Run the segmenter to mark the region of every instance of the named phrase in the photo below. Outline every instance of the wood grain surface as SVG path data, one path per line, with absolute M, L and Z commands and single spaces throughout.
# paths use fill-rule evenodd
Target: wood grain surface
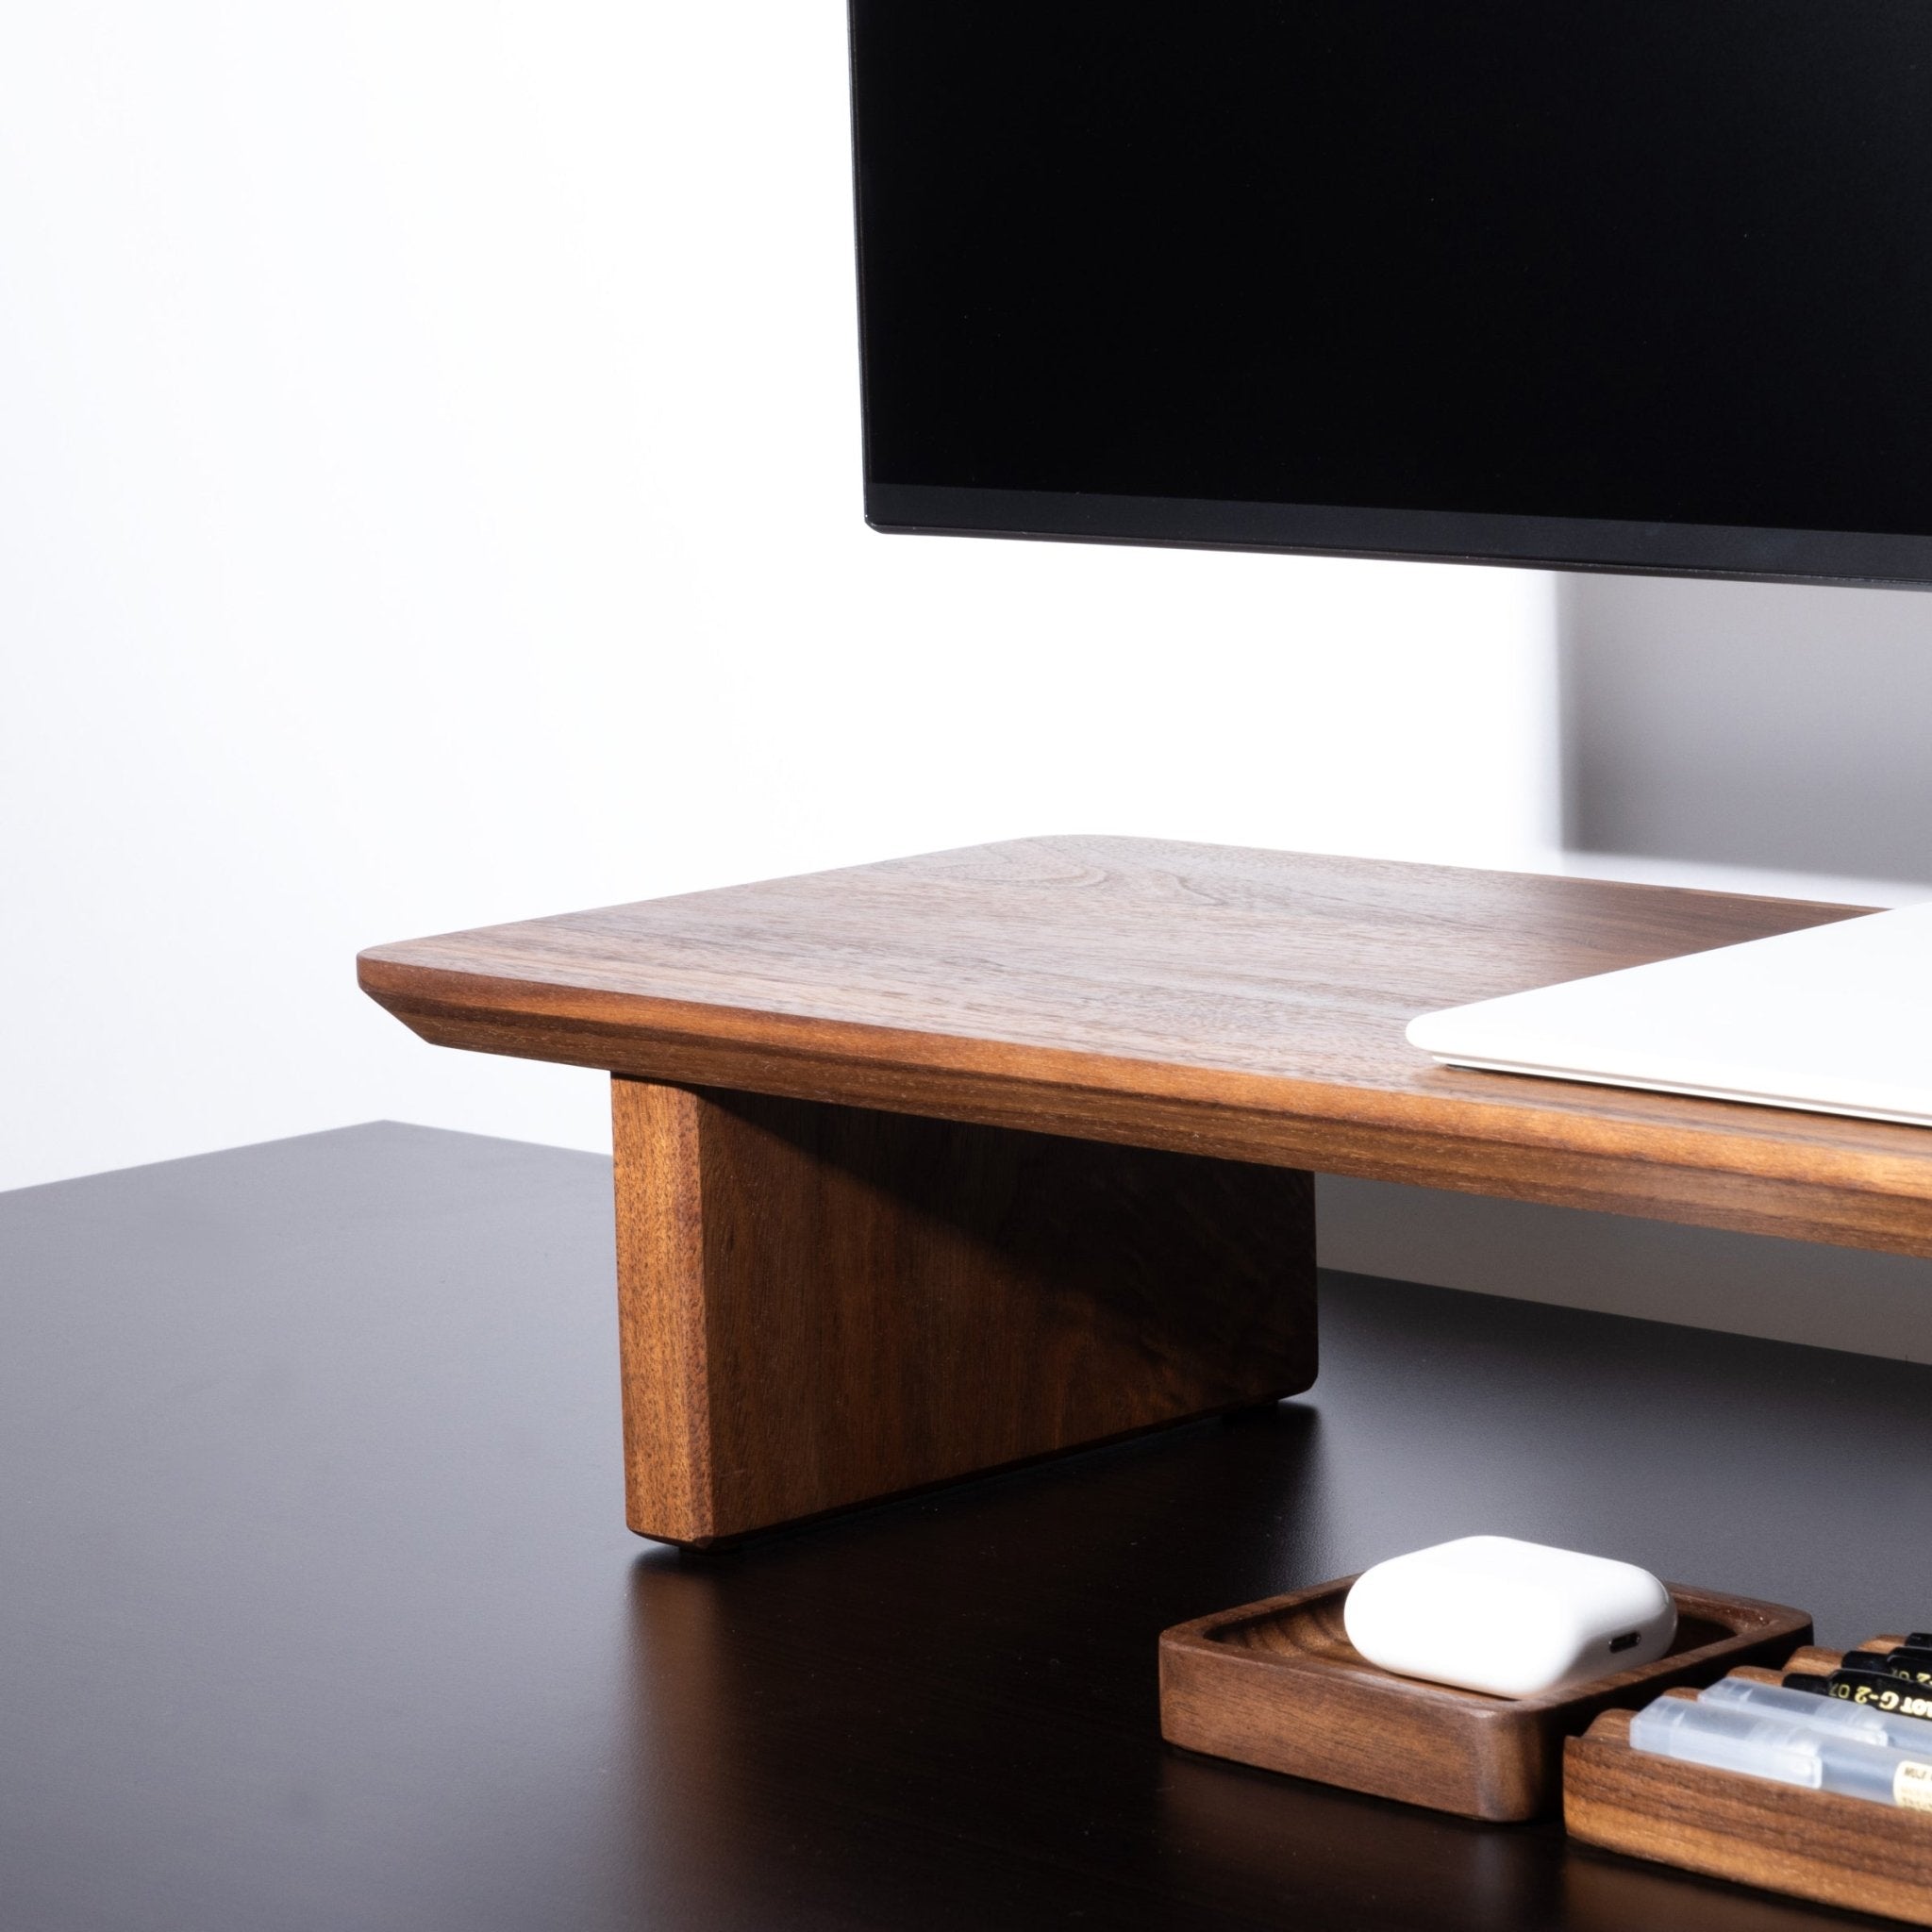
M 1608 1850 L 1841 1907 L 1932 1926 L 1932 1815 L 1689 1764 L 1634 1750 L 1629 1743 L 1629 1711 L 1608 1711 L 1564 1747 L 1564 1818 L 1571 1836 Z
M 362 986 L 427 1041 L 607 1069 L 619 1074 L 1632 1213 L 1915 1255 L 1932 1255 L 1932 1130 L 1736 1104 L 1443 1068 L 1405 1042 L 1406 1022 L 1424 1011 L 1852 916 L 1860 909 L 1628 885 L 1121 839 L 1067 837 L 1025 840 L 374 948 L 359 959 Z
M 1348 1641 L 1341 1614 L 1352 1576 L 1176 1625 L 1161 1634 L 1159 1655 L 1162 1735 L 1173 1744 L 1272 1770 L 1490 1822 L 1523 1822 L 1557 1807 L 1562 1741 L 1609 1707 L 1643 1704 L 1670 1686 L 1709 1683 L 1736 1663 L 1776 1660 L 1812 1634 L 1807 1612 L 1672 1584 L 1680 1622 L 1671 1651 L 1661 1658 L 1566 1691 L 1511 1700 L 1391 1674 L 1367 1661 Z
M 1786 1672 L 1802 1673 L 1815 1674 L 1828 1674 L 1838 1669 L 1841 1663 L 1843 1652 L 1807 1644 L 1796 1650 L 1786 1659 L 1783 1668 Z
M 695 1545 L 1153 1427 L 1274 1399 L 1307 1388 L 1316 1371 L 1312 1182 L 1304 1173 L 769 1097 L 684 1090 L 621 1077 L 612 1082 L 628 1521 L 642 1535 Z

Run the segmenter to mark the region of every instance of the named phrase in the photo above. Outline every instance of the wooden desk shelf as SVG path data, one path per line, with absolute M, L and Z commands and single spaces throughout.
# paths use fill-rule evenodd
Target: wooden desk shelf
M 1915 1127 L 1441 1068 L 1402 1038 L 1418 1012 L 1847 917 L 1861 909 L 1606 883 L 1117 839 L 1025 840 L 374 948 L 359 958 L 362 987 L 428 1041 L 605 1069 L 614 1082 L 630 1516 L 641 1533 L 696 1543 L 1306 1387 L 1314 1366 L 1310 1172 L 1327 1171 L 1923 1256 L 1932 1255 L 1932 1134 Z

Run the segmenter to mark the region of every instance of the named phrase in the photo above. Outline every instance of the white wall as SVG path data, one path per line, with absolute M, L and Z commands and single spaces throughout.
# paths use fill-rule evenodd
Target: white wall
M 1542 863 L 1557 828 L 1553 593 L 1534 574 L 874 537 L 860 524 L 842 10 L 837 0 L 498 5 L 341 0 L 69 0 L 0 11 L 0 1185 L 14 1185 L 382 1115 L 586 1145 L 607 1141 L 599 1078 L 425 1048 L 353 990 L 358 945 L 441 929 L 1037 830 L 1104 829 L 1502 865 Z

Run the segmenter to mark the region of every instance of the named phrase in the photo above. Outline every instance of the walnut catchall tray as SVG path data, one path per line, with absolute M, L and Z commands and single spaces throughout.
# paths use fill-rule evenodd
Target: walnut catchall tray
M 1524 1821 L 1557 1808 L 1563 1739 L 1582 1731 L 1604 1710 L 1640 1707 L 1674 1686 L 1701 1686 L 1745 1663 L 1778 1663 L 1812 1635 L 1809 1615 L 1790 1607 L 1671 1584 L 1679 1624 L 1672 1650 L 1654 1662 L 1548 1695 L 1509 1700 L 1388 1673 L 1361 1658 L 1346 1640 L 1341 1612 L 1352 1576 L 1173 1626 L 1159 1640 L 1162 1735 L 1174 1745 L 1290 1774 L 1493 1823 Z

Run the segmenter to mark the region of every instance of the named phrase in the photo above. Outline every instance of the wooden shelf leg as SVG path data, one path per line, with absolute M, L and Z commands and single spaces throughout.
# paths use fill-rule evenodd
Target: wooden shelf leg
M 612 1080 L 627 1514 L 640 1535 L 697 1546 L 921 1487 L 1299 1391 L 1313 1380 L 1316 1363 L 1312 1179 L 1303 1172 L 765 1096 L 671 1087 L 621 1076 Z

